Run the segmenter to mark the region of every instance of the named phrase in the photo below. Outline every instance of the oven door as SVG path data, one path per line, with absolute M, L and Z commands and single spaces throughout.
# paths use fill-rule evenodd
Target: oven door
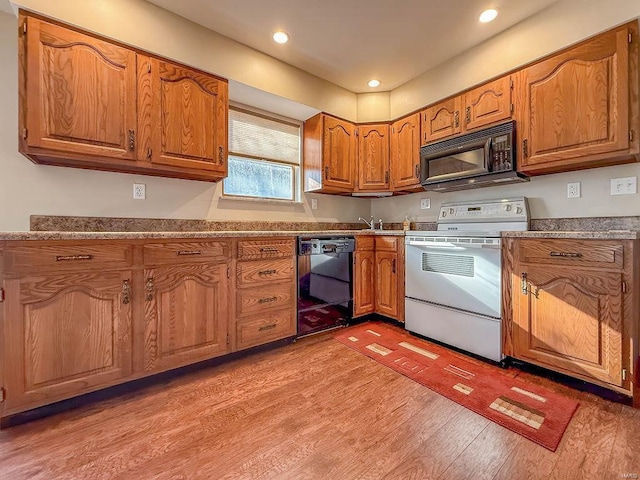
M 501 315 L 501 255 L 499 238 L 447 237 L 435 237 L 418 240 L 406 240 L 406 297 L 479 315 L 500 319 Z
M 430 147 L 423 147 L 424 153 L 421 153 L 421 185 L 427 185 L 448 180 L 477 176 L 488 173 L 490 166 L 488 161 L 491 157 L 491 137 L 470 142 L 465 142 L 459 145 L 453 144 L 450 148 L 440 149 L 433 153 L 427 153 Z

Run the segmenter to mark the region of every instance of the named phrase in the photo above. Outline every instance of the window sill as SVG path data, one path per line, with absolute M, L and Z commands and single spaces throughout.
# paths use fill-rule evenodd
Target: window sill
M 253 197 L 233 196 L 224 194 L 220 196 L 220 200 L 224 201 L 237 202 L 244 202 L 264 204 L 287 205 L 302 205 L 305 203 L 301 201 L 289 200 L 276 199 Z

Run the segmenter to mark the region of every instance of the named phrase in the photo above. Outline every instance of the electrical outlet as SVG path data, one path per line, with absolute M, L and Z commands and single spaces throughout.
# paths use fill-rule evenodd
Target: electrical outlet
M 318 203 L 317 199 L 313 198 L 311 200 L 311 208 L 312 210 L 316 210 L 318 207 Z
M 423 209 L 430 209 L 430 199 L 428 198 L 424 198 L 426 199 L 421 199 L 420 204 L 420 208 Z
M 637 177 L 626 177 L 624 178 L 611 179 L 611 195 L 637 194 Z
M 146 185 L 144 184 L 134 183 L 133 186 L 133 199 L 146 199 Z
M 567 186 L 567 198 L 579 198 L 581 195 L 580 182 L 574 182 L 572 183 L 568 183 Z

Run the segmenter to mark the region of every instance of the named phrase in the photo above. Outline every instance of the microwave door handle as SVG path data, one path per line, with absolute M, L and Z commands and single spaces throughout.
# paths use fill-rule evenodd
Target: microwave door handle
M 493 160 L 493 151 L 492 138 L 488 138 L 485 144 L 484 148 L 485 170 L 489 172 L 493 171 L 492 158 Z

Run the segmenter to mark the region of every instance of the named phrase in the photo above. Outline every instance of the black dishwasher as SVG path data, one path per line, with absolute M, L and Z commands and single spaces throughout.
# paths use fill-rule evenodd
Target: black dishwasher
M 344 325 L 352 318 L 353 310 L 353 253 L 355 246 L 355 237 L 341 236 L 303 236 L 298 238 L 298 263 L 297 267 L 298 277 L 298 299 L 297 332 L 299 337 Z

